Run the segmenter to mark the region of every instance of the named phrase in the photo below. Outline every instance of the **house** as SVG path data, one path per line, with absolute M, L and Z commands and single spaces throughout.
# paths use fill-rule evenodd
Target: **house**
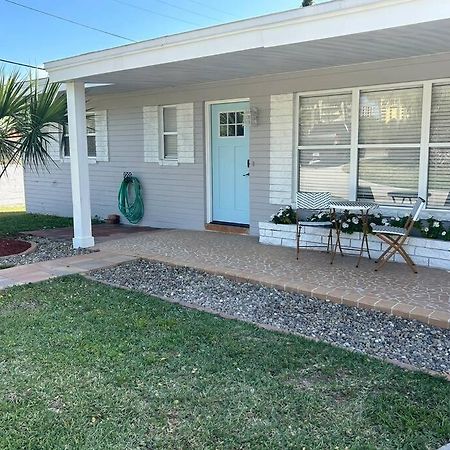
M 125 172 L 131 172 L 142 181 L 145 212 L 141 225 L 202 230 L 210 223 L 231 224 L 249 227 L 249 234 L 258 234 L 258 222 L 265 220 L 282 205 L 293 203 L 297 190 L 325 190 L 342 199 L 371 198 L 396 215 L 407 211 L 413 198 L 419 195 L 427 199 L 427 212 L 443 219 L 450 217 L 450 2 L 443 0 L 335 0 L 331 2 L 169 36 L 49 62 L 45 66 L 51 80 L 67 84 L 70 150 L 62 155 L 58 144 L 50 150 L 59 167 L 39 174 L 25 172 L 27 211 L 68 215 L 74 214 L 75 226 L 74 246 L 92 246 L 90 216 L 117 213 L 117 192 Z

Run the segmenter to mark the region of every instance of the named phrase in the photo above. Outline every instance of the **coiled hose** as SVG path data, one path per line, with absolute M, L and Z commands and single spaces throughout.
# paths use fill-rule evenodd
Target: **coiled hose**
M 121 184 L 118 195 L 118 206 L 121 213 L 127 218 L 130 223 L 136 224 L 141 220 L 144 214 L 144 206 L 141 191 L 141 186 L 138 178 L 132 176 L 130 177 L 125 177 Z M 130 191 L 132 190 L 134 195 L 130 196 Z M 131 199 L 133 203 L 130 203 Z

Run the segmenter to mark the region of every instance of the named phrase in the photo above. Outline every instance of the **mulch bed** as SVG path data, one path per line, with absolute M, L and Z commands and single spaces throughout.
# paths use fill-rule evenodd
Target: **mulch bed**
M 26 241 L 11 239 L 0 239 L 0 257 L 18 254 L 23 252 L 31 247 L 31 243 Z

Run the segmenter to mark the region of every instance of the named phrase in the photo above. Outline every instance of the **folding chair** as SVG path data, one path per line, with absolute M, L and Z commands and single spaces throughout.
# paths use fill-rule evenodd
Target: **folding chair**
M 391 226 L 373 226 L 372 229 L 373 233 L 383 241 L 389 245 L 389 246 L 376 261 L 377 265 L 376 271 L 381 269 L 386 263 L 392 257 L 398 252 L 403 258 L 414 273 L 417 273 L 416 265 L 403 247 L 403 246 L 420 214 L 425 205 L 425 200 L 419 197 L 416 201 L 403 228 Z
M 333 244 L 332 237 L 332 223 L 329 221 L 320 222 L 300 221 L 300 213 L 302 210 L 306 210 L 318 212 L 329 212 L 331 198 L 331 194 L 328 192 L 315 192 L 299 191 L 296 198 L 297 216 L 297 251 L 296 256 L 298 261 L 300 248 L 301 228 L 305 226 L 326 228 L 330 228 L 330 231 L 328 235 L 327 246 L 326 246 L 328 253 Z M 322 247 L 322 245 L 317 245 L 316 247 Z

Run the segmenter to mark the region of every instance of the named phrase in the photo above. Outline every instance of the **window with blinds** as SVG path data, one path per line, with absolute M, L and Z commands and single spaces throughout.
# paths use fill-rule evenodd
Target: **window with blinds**
M 398 89 L 361 92 L 360 97 L 358 141 L 358 182 L 357 195 L 358 199 L 374 201 L 382 205 L 410 204 L 414 202 L 418 195 L 421 129 L 422 117 L 422 88 L 415 87 Z
M 162 109 L 162 139 L 163 155 L 164 159 L 171 159 L 176 160 L 178 156 L 177 146 L 178 144 L 177 119 L 177 111 L 176 106 L 163 106 Z
M 429 162 L 428 169 L 428 206 L 432 208 L 445 209 L 450 210 L 450 84 L 433 86 L 432 95 L 431 111 L 430 132 Z
M 90 112 L 86 116 L 86 127 L 87 143 L 88 157 L 92 158 L 96 158 L 96 140 L 95 117 L 95 113 Z M 70 158 L 70 147 L 69 138 L 68 127 L 66 127 L 66 132 L 63 137 L 64 142 L 63 149 L 63 154 L 64 158 Z
M 333 95 L 321 96 L 301 97 L 299 104 L 299 146 L 298 189 L 302 191 L 329 191 L 335 199 L 348 199 L 349 187 L 349 167 L 350 157 L 352 100 L 351 93 Z

